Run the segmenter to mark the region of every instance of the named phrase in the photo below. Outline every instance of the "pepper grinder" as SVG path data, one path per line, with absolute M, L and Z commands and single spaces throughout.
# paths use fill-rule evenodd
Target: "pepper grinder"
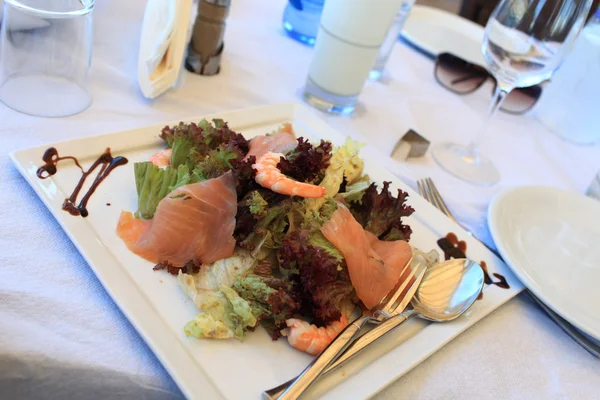
M 224 46 L 225 21 L 228 15 L 231 0 L 199 0 L 198 5 L 198 14 L 193 29 L 185 64 L 186 69 L 191 72 L 202 75 L 214 75 L 219 73 L 220 69 L 220 61 Z

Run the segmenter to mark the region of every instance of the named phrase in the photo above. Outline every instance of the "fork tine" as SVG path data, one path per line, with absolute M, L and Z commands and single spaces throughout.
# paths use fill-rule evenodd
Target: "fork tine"
M 403 311 L 406 307 L 418 289 L 418 287 L 414 288 L 413 289 L 413 285 L 420 283 L 421 279 L 421 275 L 424 275 L 428 267 L 424 264 L 420 263 L 411 271 L 411 275 L 405 280 L 405 283 L 412 281 L 411 286 L 407 292 L 406 296 L 396 306 L 391 312 L 393 314 L 399 313 Z M 414 277 L 414 280 L 411 279 Z
M 430 184 L 432 190 L 439 200 L 440 205 L 448 212 L 446 213 L 450 215 L 451 213 L 448 208 L 442 197 L 433 181 L 431 178 L 428 178 L 428 180 Z
M 434 202 L 433 197 L 433 196 L 429 187 L 429 185 L 426 179 L 423 179 L 422 182 L 423 188 L 423 192 L 424 190 L 426 200 L 437 208 L 439 208 L 436 202 Z
M 430 203 L 433 204 L 430 193 L 429 194 L 428 186 L 425 180 L 421 180 L 422 190 L 424 194 L 425 199 Z M 435 207 L 435 204 L 434 205 Z
M 417 185 L 418 191 L 421 197 L 425 198 L 425 195 L 422 182 L 421 180 L 417 180 Z
M 437 196 L 435 196 L 433 189 L 430 182 L 432 182 L 429 177 L 424 180 L 425 182 L 425 187 L 428 194 L 428 201 L 432 204 L 439 210 L 446 214 L 444 210 L 438 200 Z
M 449 217 L 454 220 L 455 219 L 453 215 L 448 208 L 437 188 L 431 178 L 427 178 L 427 183 L 428 183 L 433 194 L 437 200 L 437 202 L 439 205 L 441 210 Z
M 382 311 L 389 312 L 389 311 L 397 300 L 400 295 L 405 289 L 408 283 L 408 278 L 400 286 L 392 295 L 391 297 L 387 298 L 385 303 L 383 307 L 382 306 Z M 399 276 L 401 277 L 406 271 L 409 268 L 412 261 L 412 257 L 406 264 L 401 272 Z M 412 270 L 411 273 L 412 275 Z

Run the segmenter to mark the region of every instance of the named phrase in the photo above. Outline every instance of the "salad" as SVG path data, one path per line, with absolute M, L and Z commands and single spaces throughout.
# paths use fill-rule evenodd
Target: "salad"
M 363 160 L 358 156 L 362 145 L 348 138 L 343 145 L 337 147 L 327 141 L 316 143 L 295 135 L 291 124 L 284 124 L 275 131 L 249 140 L 220 120 L 198 122 L 164 127 L 160 135 L 167 146 L 148 161 L 134 164 L 138 209 L 134 212 L 122 211 L 116 231 L 131 251 L 156 264 L 154 270 L 164 270 L 176 276 L 180 287 L 194 301 L 199 313 L 182 328 L 187 336 L 208 339 L 241 339 L 260 325 L 276 340 L 283 335 L 296 349 L 317 355 L 348 323 L 348 319 L 356 309 L 373 309 L 405 276 L 399 275 L 414 253 L 409 243 L 411 229 L 403 220 L 415 211 L 406 204 L 407 194 L 400 190 L 393 195 L 386 181 L 380 188 L 363 173 Z

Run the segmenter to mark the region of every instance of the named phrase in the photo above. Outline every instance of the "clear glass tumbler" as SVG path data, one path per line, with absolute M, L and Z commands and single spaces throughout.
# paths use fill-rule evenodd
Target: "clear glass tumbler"
M 382 43 L 403 0 L 372 1 L 368 0 L 326 0 L 305 87 L 303 93 L 304 100 L 310 105 L 322 111 L 334 114 L 348 115 L 354 111 L 360 94 L 378 55 Z
M 382 44 L 378 55 L 374 65 L 370 73 L 369 78 L 372 81 L 376 81 L 380 79 L 383 74 L 384 69 L 392 50 L 397 42 L 402 31 L 404 25 L 416 0 L 404 0 L 393 22 Z
M 89 86 L 89 75 L 92 51 L 92 13 L 94 6 L 94 0 L 5 0 L 3 19 L 0 34 L 0 101 L 14 110 L 35 116 L 56 117 L 72 115 L 83 111 L 91 104 L 92 98 Z

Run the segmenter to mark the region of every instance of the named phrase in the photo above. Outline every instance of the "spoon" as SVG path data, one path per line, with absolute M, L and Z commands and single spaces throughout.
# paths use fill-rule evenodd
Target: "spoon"
M 424 276 L 423 280 L 411 302 L 413 308 L 390 318 L 363 335 L 344 353 L 322 373 L 325 374 L 342 364 L 379 338 L 393 330 L 407 320 L 415 316 L 434 322 L 446 322 L 456 319 L 471 307 L 479 295 L 484 285 L 484 276 L 483 271 L 479 264 L 467 259 L 453 259 L 429 267 Z M 275 388 L 263 392 L 263 399 L 268 400 L 275 399 L 282 395 L 295 380 L 295 378 Z

